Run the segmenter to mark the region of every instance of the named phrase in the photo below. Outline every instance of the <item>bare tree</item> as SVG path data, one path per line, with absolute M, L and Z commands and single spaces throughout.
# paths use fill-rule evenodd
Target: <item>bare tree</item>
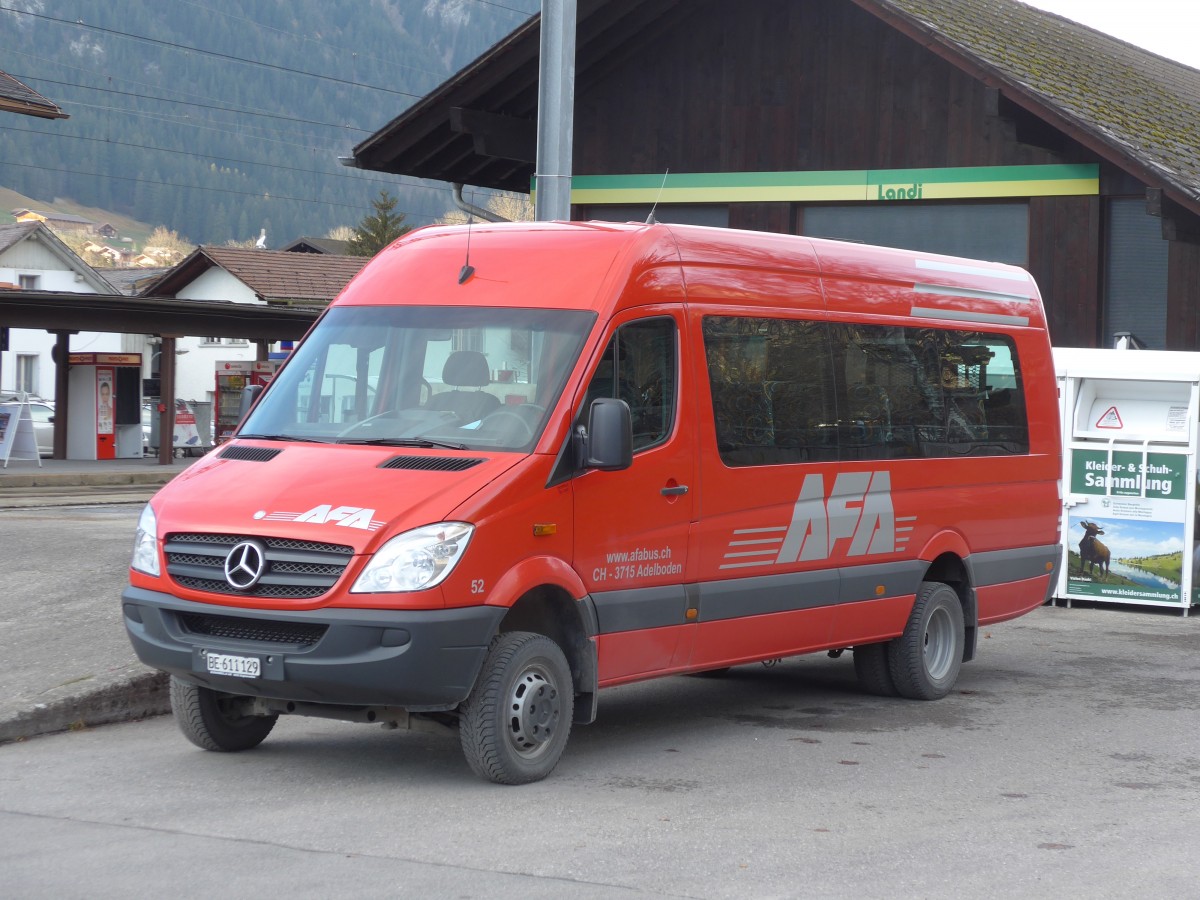
M 534 221 L 534 206 L 528 195 L 508 192 L 490 194 L 482 207 L 507 221 Z M 465 224 L 469 218 L 468 213 L 455 208 L 437 220 L 439 224 Z

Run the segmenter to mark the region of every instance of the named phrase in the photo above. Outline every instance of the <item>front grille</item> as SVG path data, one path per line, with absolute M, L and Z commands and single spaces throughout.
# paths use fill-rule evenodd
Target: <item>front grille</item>
M 353 548 L 344 545 L 279 538 L 197 533 L 179 533 L 166 536 L 165 549 L 168 574 L 181 586 L 198 591 L 275 599 L 310 599 L 324 594 L 334 586 L 353 556 Z M 255 540 L 265 547 L 266 566 L 262 578 L 248 590 L 237 590 L 228 583 L 224 574 L 225 559 L 232 548 L 243 540 Z
M 179 614 L 179 623 L 190 634 L 255 642 L 285 644 L 307 647 L 317 643 L 329 627 L 324 624 L 275 621 L 191 613 Z

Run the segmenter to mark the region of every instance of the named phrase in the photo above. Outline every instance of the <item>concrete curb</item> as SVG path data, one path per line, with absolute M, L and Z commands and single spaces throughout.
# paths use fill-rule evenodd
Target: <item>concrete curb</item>
M 11 488 L 134 485 L 164 485 L 182 470 L 168 468 L 164 471 L 131 469 L 126 471 L 100 470 L 86 473 L 45 471 L 41 469 L 18 474 L 6 469 L 0 475 L 0 487 Z
M 58 492 L 51 489 L 23 489 L 11 491 L 0 491 L 0 510 L 25 509 L 40 509 L 50 507 L 70 507 L 103 506 L 118 504 L 144 504 L 158 491 L 159 485 L 128 485 L 92 489 L 86 493 L 79 491 Z
M 168 679 L 167 673 L 150 671 L 139 665 L 135 673 L 120 673 L 107 684 L 56 699 L 49 698 L 0 722 L 0 744 L 53 733 L 162 715 L 170 711 Z

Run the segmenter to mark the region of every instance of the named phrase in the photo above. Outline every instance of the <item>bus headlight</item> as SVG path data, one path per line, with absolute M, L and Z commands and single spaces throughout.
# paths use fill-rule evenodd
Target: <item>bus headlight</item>
M 143 509 L 137 525 L 131 567 L 140 572 L 156 577 L 160 576 L 160 564 L 157 543 L 157 535 L 156 516 L 151 505 L 147 503 Z
M 464 553 L 474 529 L 470 524 L 448 522 L 422 527 L 394 537 L 375 553 L 351 589 L 351 593 L 407 592 L 428 589 L 440 583 L 448 576 Z

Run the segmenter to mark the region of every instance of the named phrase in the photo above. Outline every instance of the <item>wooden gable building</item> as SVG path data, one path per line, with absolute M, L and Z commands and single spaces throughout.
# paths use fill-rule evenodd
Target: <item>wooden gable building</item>
M 1006 261 L 1027 267 L 1040 282 L 1057 346 L 1109 346 L 1116 332 L 1132 331 L 1151 347 L 1200 350 L 1200 72 L 1015 0 L 686 0 L 579 0 L 576 60 L 572 218 L 642 219 L 657 201 L 656 218 L 871 242 Z M 505 190 L 530 191 L 536 142 L 539 21 L 537 16 L 354 149 L 353 163 L 363 168 Z

